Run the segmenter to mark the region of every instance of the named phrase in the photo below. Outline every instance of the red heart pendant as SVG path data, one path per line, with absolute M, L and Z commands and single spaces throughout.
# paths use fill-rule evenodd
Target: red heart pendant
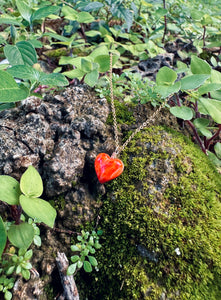
M 99 182 L 102 184 L 106 182 L 114 179 L 120 175 L 121 175 L 124 169 L 124 166 L 122 161 L 116 158 L 113 158 L 108 155 L 104 153 L 101 153 L 96 157 L 95 162 L 95 169 Z

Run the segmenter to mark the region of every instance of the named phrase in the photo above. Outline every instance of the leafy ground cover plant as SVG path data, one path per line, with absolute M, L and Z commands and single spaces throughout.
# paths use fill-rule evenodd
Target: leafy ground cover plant
M 32 256 L 32 250 L 27 250 L 33 242 L 36 246 L 41 246 L 40 231 L 35 222 L 42 222 L 51 227 L 53 227 L 56 216 L 56 210 L 46 201 L 39 198 L 43 191 L 43 186 L 41 178 L 38 172 L 33 166 L 29 166 L 22 176 L 20 182 L 9 176 L 3 175 L 0 176 L 0 183 L 1 187 L 0 196 L 0 200 L 10 205 L 12 220 L 12 222 L 4 222 L 1 216 L 0 219 L 0 271 L 1 275 L 0 282 L 0 289 L 4 294 L 6 300 L 11 299 L 12 295 L 9 290 L 13 288 L 16 276 L 16 275 L 20 275 L 27 280 L 30 278 L 30 269 L 33 267 L 29 261 Z M 18 249 L 17 255 L 15 247 Z M 9 245 L 13 245 L 9 248 L 8 250 Z
M 71 250 L 76 253 L 75 255 L 71 257 L 71 260 L 72 264 L 68 267 L 67 271 L 67 275 L 72 275 L 74 274 L 83 267 L 84 271 L 89 273 L 92 272 L 92 269 L 94 266 L 97 271 L 98 269 L 98 263 L 96 259 L 93 255 L 96 251 L 97 250 L 101 248 L 101 244 L 99 242 L 99 236 L 103 234 L 101 230 L 97 231 L 93 231 L 90 233 L 87 231 L 86 233 L 83 229 L 80 235 L 76 236 L 79 243 L 76 244 L 71 246 Z

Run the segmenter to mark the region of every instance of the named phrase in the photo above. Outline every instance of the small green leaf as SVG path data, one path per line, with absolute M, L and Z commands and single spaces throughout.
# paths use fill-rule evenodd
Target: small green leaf
M 84 261 L 83 266 L 84 270 L 89 273 L 90 272 L 92 272 L 92 267 L 90 262 L 86 261 Z
M 203 74 L 196 74 L 198 75 L 193 75 L 187 76 L 181 79 L 181 90 L 190 90 L 195 89 L 202 85 L 209 77 L 211 75 Z
M 20 203 L 22 207 L 22 208 L 26 214 L 34 219 L 35 218 L 41 222 L 45 223 L 47 225 L 52 228 L 53 228 L 55 219 L 56 217 L 56 210 L 46 201 L 42 199 L 38 198 L 32 198 L 22 195 L 20 197 Z M 31 224 L 32 228 L 34 227 Z
M 201 95 L 205 94 L 209 92 L 215 91 L 221 89 L 221 84 L 213 83 L 208 83 L 210 84 L 206 84 L 200 87 L 198 90 L 199 95 Z
M 90 86 L 92 87 L 96 84 L 98 80 L 99 74 L 98 70 L 94 70 L 91 72 L 87 73 L 84 79 L 84 82 Z
M 207 150 L 208 157 L 211 162 L 217 167 L 220 168 L 221 166 L 221 160 L 219 159 L 218 158 L 214 153 Z
M 93 69 L 93 67 L 92 62 L 83 58 L 81 60 L 81 69 L 82 71 L 87 73 L 88 72 L 92 71 Z
M 98 263 L 95 257 L 91 256 L 88 256 L 89 262 L 90 262 L 92 266 L 97 266 L 98 264 Z
M 71 256 L 71 260 L 74 264 L 76 262 L 81 258 L 77 255 L 73 255 L 75 256 Z
M 171 113 L 178 118 L 185 120 L 191 120 L 193 117 L 193 112 L 191 108 L 183 106 L 179 107 L 180 106 L 173 106 L 175 107 L 171 107 L 170 110 Z
M 177 78 L 177 73 L 168 67 L 164 66 L 158 72 L 156 76 L 156 81 L 157 85 L 166 85 L 168 86 L 173 84 Z
M 26 269 L 22 269 L 21 273 L 24 279 L 29 280 L 30 278 L 30 271 Z
M 53 6 L 45 6 L 43 7 L 42 7 L 37 10 L 32 14 L 31 18 L 31 22 L 35 21 L 33 20 L 38 20 L 44 18 L 45 18 L 51 14 L 57 14 L 59 12 L 60 8 L 61 7 Z
M 33 252 L 31 249 L 29 250 L 25 253 L 24 258 L 26 260 L 30 260 L 33 254 Z
M 215 122 L 219 124 L 221 124 L 221 101 L 217 100 L 215 100 L 208 98 L 200 98 L 199 101 L 199 110 L 201 113 L 210 115 Z M 202 111 L 203 109 L 203 113 Z
M 80 23 L 90 23 L 94 21 L 94 18 L 90 13 L 86 12 L 82 12 L 78 13 L 77 17 L 77 21 Z
M 79 260 L 77 263 L 77 266 L 79 270 L 83 265 L 83 262 Z
M 0 99 L 1 103 L 8 103 L 20 101 L 27 98 L 29 94 L 29 90 L 25 87 L 23 85 L 19 86 L 11 75 L 5 71 L 0 70 L 0 79 L 1 77 L 0 84 Z
M 0 178 L 0 187 L 1 185 L 0 192 L 0 200 L 5 202 L 9 204 L 10 205 L 18 205 L 19 203 L 19 198 L 21 194 L 19 183 L 17 180 L 9 176 L 5 175 L 1 175 Z
M 75 245 L 71 245 L 71 250 L 74 252 L 78 252 L 82 249 L 79 249 L 79 247 Z
M 22 273 L 21 272 L 22 268 L 21 267 L 19 264 L 16 269 L 16 274 Z
M 195 74 L 209 74 L 210 76 L 212 68 L 211 67 L 207 62 L 201 59 L 196 56 L 192 56 L 191 59 L 191 65 L 190 65 L 192 73 Z
M 99 71 L 102 72 L 107 72 L 109 70 L 110 66 L 110 56 L 108 55 L 100 55 L 96 57 L 95 56 L 94 62 L 98 63 L 99 65 Z
M 29 262 L 24 262 L 26 263 L 22 263 L 22 268 L 26 269 L 27 270 L 31 269 L 32 268 L 32 264 Z
M 221 143 L 219 142 L 217 142 L 214 147 L 215 152 L 218 158 L 221 159 Z
M 73 263 L 75 264 L 71 264 L 68 268 L 67 271 L 67 275 L 73 275 L 75 273 L 77 265 L 77 263 Z
M 14 272 L 15 268 L 15 266 L 12 266 L 8 268 L 6 272 L 6 275 L 10 275 Z
M 69 85 L 69 83 L 68 81 L 63 74 L 59 73 L 57 73 L 45 74 L 41 72 L 40 75 L 39 82 L 42 84 L 52 86 L 59 86 L 61 87 Z
M 34 236 L 34 231 L 33 226 L 27 223 L 22 223 L 18 225 L 11 225 L 8 231 L 8 237 L 10 242 L 15 246 L 19 248 L 25 248 L 27 249 L 31 244 L 33 240 Z
M 26 196 L 33 197 L 40 197 L 43 192 L 43 183 L 41 177 L 38 172 L 33 166 L 29 166 L 28 168 L 23 174 L 20 181 L 20 186 L 21 190 Z
M 4 295 L 4 299 L 7 300 L 11 300 L 12 298 L 12 293 L 11 292 L 7 290 Z
M 33 241 L 36 246 L 40 247 L 41 245 L 41 237 L 39 235 L 35 235 L 34 238 L 34 240 Z
M 158 94 L 159 93 L 163 98 L 166 98 L 171 95 L 178 92 L 180 89 L 180 85 L 181 85 L 179 81 L 177 82 L 176 82 L 172 85 L 166 86 L 168 85 L 160 85 L 156 86 L 156 90 Z
M 0 215 L 0 259 L 1 261 L 1 257 L 5 247 L 7 239 L 7 236 L 3 220 L 2 219 Z

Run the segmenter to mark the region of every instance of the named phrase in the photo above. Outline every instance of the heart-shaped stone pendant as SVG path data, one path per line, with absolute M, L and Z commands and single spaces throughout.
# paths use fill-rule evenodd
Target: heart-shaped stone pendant
M 99 182 L 102 184 L 106 182 L 114 179 L 120 175 L 121 175 L 124 169 L 124 166 L 122 161 L 116 158 L 113 158 L 108 155 L 109 154 L 103 153 L 101 153 L 96 157 L 95 162 L 95 169 Z

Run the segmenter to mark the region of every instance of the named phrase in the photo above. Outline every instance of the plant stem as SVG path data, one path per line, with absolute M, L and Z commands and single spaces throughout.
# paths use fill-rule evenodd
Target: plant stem
M 212 141 L 213 140 L 218 136 L 221 131 L 221 124 L 219 124 L 218 127 L 218 129 L 216 133 L 209 139 L 205 142 L 205 148 L 208 149 L 209 149 L 209 147 Z
M 206 27 L 204 24 L 203 29 L 203 38 L 202 36 L 203 43 L 204 48 L 205 46 L 205 41 L 206 31 Z
M 165 14 L 164 17 L 164 33 L 163 34 L 162 43 L 164 43 L 166 34 L 167 32 L 167 18 Z M 163 8 L 166 9 L 166 0 L 163 0 Z
M 21 206 L 15 205 L 11 205 L 11 213 L 12 217 L 14 220 L 16 225 L 19 225 L 21 222 L 20 218 L 21 216 L 22 210 Z
M 194 125 L 191 121 L 187 120 L 184 122 L 188 122 L 187 123 L 191 128 L 193 131 L 194 135 L 200 146 L 200 147 L 205 154 L 206 154 L 206 149 L 200 137 L 199 136 L 197 131 Z

